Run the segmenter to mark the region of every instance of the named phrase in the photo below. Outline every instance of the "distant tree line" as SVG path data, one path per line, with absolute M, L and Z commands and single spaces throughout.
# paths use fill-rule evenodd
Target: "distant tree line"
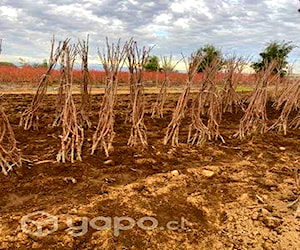
M 35 63 L 31 64 L 22 58 L 19 58 L 19 63 L 21 67 L 26 67 L 43 68 L 47 68 L 48 63 L 46 59 L 41 63 Z M 17 65 L 13 63 L 9 62 L 0 62 L 0 68 L 1 66 L 8 67 L 17 67 Z
M 268 64 L 275 60 L 277 65 L 274 70 L 274 74 L 279 73 L 281 77 L 285 76 L 287 74 L 288 56 L 292 50 L 296 47 L 291 41 L 287 42 L 284 41 L 280 42 L 276 41 L 272 41 L 265 47 L 263 51 L 259 54 L 260 58 L 257 62 L 253 62 L 250 66 L 257 72 L 261 71 L 268 66 Z M 221 50 L 211 44 L 206 44 L 202 47 L 197 50 L 197 54 L 203 58 L 201 63 L 199 66 L 198 72 L 205 72 L 206 68 L 210 68 L 215 61 L 219 61 L 220 69 L 227 62 L 223 57 Z M 151 71 L 159 71 L 161 70 L 159 58 L 154 55 L 149 57 L 148 61 L 144 66 L 146 70 Z
M 277 66 L 274 70 L 274 74 L 279 73 L 282 77 L 287 74 L 288 56 L 292 50 L 296 47 L 291 41 L 287 42 L 284 41 L 280 42 L 276 41 L 272 41 L 265 47 L 263 51 L 259 54 L 260 58 L 257 62 L 252 62 L 251 66 L 257 73 L 267 67 L 269 63 L 275 60 L 277 61 Z M 221 50 L 216 47 L 212 44 L 206 44 L 198 49 L 197 53 L 203 58 L 201 64 L 199 65 L 198 72 L 205 72 L 205 69 L 210 67 L 216 60 L 219 60 L 220 70 L 226 61 L 223 57 Z M 143 66 L 148 71 L 162 71 L 162 66 L 161 68 L 159 57 L 154 55 L 148 57 L 147 63 Z M 48 64 L 46 59 L 41 63 L 35 63 L 31 64 L 22 58 L 19 58 L 19 64 L 23 67 L 29 66 L 30 67 L 42 67 L 46 68 Z M 0 66 L 17 66 L 12 63 L 6 62 L 0 62 Z M 1 51 L 2 39 L 0 39 L 0 55 Z

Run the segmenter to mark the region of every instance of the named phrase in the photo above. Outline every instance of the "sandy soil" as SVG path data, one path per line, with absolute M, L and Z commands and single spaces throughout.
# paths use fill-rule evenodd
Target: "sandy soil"
M 5 108 L 14 129 L 18 143 L 24 158 L 30 160 L 21 169 L 17 169 L 8 176 L 0 175 L 0 249 L 167 249 L 300 249 L 300 211 L 296 212 L 297 206 L 287 207 L 290 203 L 299 197 L 300 191 L 296 186 L 294 177 L 299 168 L 300 160 L 299 140 L 300 130 L 290 131 L 286 137 L 273 132 L 241 141 L 232 137 L 238 128 L 241 113 L 233 115 L 225 114 L 220 130 L 227 143 L 211 142 L 202 147 L 187 147 L 184 143 L 187 135 L 188 115 L 182 126 L 181 140 L 183 144 L 177 148 L 162 145 L 165 128 L 169 123 L 178 95 L 169 95 L 165 117 L 160 119 L 150 119 L 151 104 L 155 99 L 155 95 L 147 95 L 147 110 L 145 121 L 148 131 L 149 147 L 145 150 L 133 149 L 126 147 L 131 125 L 124 123 L 127 111 L 128 95 L 121 95 L 118 100 L 115 130 L 117 134 L 113 152 L 110 158 L 105 158 L 103 152 L 97 151 L 95 155 L 90 156 L 91 138 L 94 128 L 86 131 L 82 162 L 64 164 L 54 162 L 60 145 L 60 129 L 48 126 L 54 120 L 55 96 L 48 95 L 43 104 L 39 131 L 23 131 L 18 125 L 21 113 L 31 101 L 32 96 L 28 94 L 20 95 L 5 95 Z M 26 214 L 42 211 L 52 215 L 58 220 L 58 229 L 51 233 L 52 224 L 43 227 L 43 232 L 50 233 L 46 236 L 37 236 L 34 224 L 29 222 L 26 227 L 31 233 L 24 232 L 20 223 Z M 146 230 L 136 225 L 130 230 L 118 230 L 116 220 L 123 216 L 130 217 L 137 223 L 147 216 L 155 219 L 159 223 L 155 229 Z M 101 96 L 94 94 L 91 120 L 96 125 Z M 102 229 L 103 224 L 98 221 L 98 228 L 90 222 L 99 216 L 112 218 L 112 228 Z M 87 232 L 80 236 L 74 235 L 85 222 L 84 216 L 90 223 Z M 279 115 L 269 105 L 268 110 L 270 124 Z M 44 222 L 47 218 L 41 214 L 36 214 L 33 219 L 37 222 Z M 178 221 L 177 227 L 167 228 L 169 221 Z M 78 230 L 73 229 L 66 222 L 69 217 Z M 150 228 L 152 223 L 148 220 L 142 224 Z M 127 221 L 123 221 L 123 227 L 130 226 Z

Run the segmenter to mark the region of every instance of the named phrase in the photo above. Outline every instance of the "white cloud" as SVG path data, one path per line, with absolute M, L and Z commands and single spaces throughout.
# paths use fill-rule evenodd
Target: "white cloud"
M 91 34 L 90 44 L 91 58 L 97 59 L 97 48 L 103 46 L 107 35 L 112 42 L 120 38 L 124 40 L 134 37 L 142 45 L 149 45 L 156 44 L 153 54 L 164 55 L 171 53 L 179 59 L 181 52 L 187 55 L 196 49 L 207 43 L 211 43 L 223 49 L 226 53 L 233 51 L 244 56 L 251 55 L 257 56 L 267 43 L 272 40 L 280 40 L 293 41 L 296 45 L 300 45 L 300 26 L 298 26 L 300 2 L 296 1 L 282 0 L 213 0 L 209 1 L 199 0 L 82 0 L 62 0 L 58 1 L 48 0 L 2 0 L 0 8 L 0 36 L 3 40 L 3 54 L 1 60 L 16 58 L 20 57 L 35 60 L 41 60 L 48 57 L 49 49 L 49 41 L 54 33 L 59 40 L 69 36 L 75 41 L 79 38 L 85 38 L 87 34 Z M 299 49 L 295 49 L 291 54 L 291 60 L 300 59 Z
M 186 18 L 181 18 L 177 19 L 174 23 L 175 27 L 177 26 L 178 27 L 185 29 L 189 28 L 190 24 L 189 26 L 190 19 Z
M 7 6 L 0 6 L 0 12 L 1 16 L 7 17 L 6 18 L 10 21 L 17 21 L 18 14 L 18 10 L 15 8 Z
M 165 25 L 170 24 L 172 19 L 172 15 L 169 13 L 163 13 L 155 17 L 154 22 L 161 25 Z

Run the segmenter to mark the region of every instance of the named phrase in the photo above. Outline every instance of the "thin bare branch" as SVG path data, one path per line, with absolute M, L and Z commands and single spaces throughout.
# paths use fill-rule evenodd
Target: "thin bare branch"
M 163 113 L 164 107 L 167 97 L 167 90 L 170 84 L 170 80 L 169 75 L 173 72 L 175 68 L 182 59 L 177 61 L 178 62 L 174 62 L 173 59 L 172 55 L 168 56 L 170 57 L 166 57 L 166 56 L 161 58 L 161 67 L 162 71 L 164 74 L 164 79 L 161 86 L 160 91 L 154 104 L 152 108 L 152 113 L 151 118 L 154 118 L 156 115 L 162 118 L 163 117 Z
M 46 93 L 49 80 L 52 69 L 54 68 L 62 52 L 67 45 L 69 41 L 69 39 L 67 39 L 63 42 L 59 42 L 55 51 L 54 53 L 54 50 L 55 38 L 54 40 L 54 36 L 51 42 L 51 49 L 49 62 L 48 67 L 46 71 L 42 76 L 37 89 L 30 106 L 23 112 L 20 121 L 19 126 L 23 126 L 24 130 L 28 130 L 32 128 L 35 130 L 38 130 L 39 113 L 38 113 L 43 100 Z

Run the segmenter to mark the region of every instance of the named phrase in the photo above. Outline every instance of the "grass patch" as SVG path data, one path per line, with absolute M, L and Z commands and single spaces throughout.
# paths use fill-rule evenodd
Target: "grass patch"
M 249 92 L 253 91 L 253 87 L 249 86 L 238 85 L 236 91 L 239 92 Z

